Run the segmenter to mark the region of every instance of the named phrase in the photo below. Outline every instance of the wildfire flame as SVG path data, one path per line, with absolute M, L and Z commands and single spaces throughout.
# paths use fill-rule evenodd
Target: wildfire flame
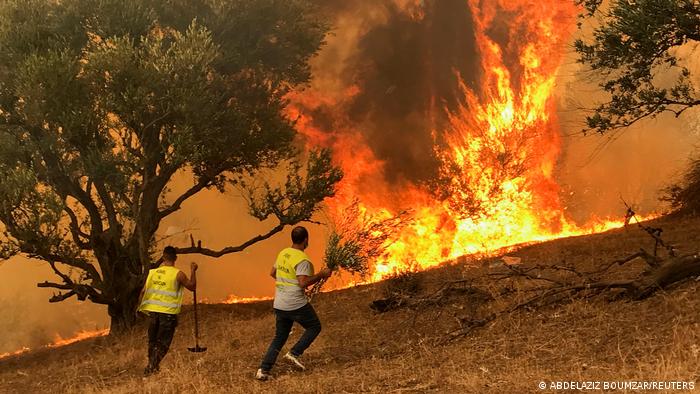
M 481 71 L 480 86 L 471 89 L 463 80 L 459 85 L 463 98 L 460 108 L 448 112 L 448 126 L 432 131 L 435 155 L 441 161 L 439 191 L 426 186 L 407 183 L 398 188 L 382 180 L 384 165 L 369 147 L 363 135 L 348 119 L 345 107 L 360 91 L 359 86 L 351 85 L 332 93 L 317 86 L 289 95 L 288 117 L 297 120 L 296 127 L 310 146 L 328 146 L 334 148 L 335 160 L 345 173 L 337 194 L 328 204 L 329 215 L 340 217 L 357 198 L 361 211 L 388 218 L 399 209 L 411 208 L 414 217 L 388 248 L 386 257 L 377 261 L 369 280 L 377 281 L 407 269 L 426 269 L 467 254 L 487 254 L 504 251 L 516 245 L 605 231 L 625 225 L 625 220 L 594 220 L 581 227 L 566 218 L 554 172 L 561 148 L 560 131 L 553 100 L 555 82 L 564 49 L 575 26 L 576 8 L 571 1 L 549 0 L 465 0 L 471 12 Z M 493 39 L 488 33 L 501 14 L 509 15 L 508 25 L 515 31 L 506 45 Z M 53 348 L 108 334 L 109 330 L 82 331 L 68 340 L 58 337 L 46 347 Z M 393 0 L 415 19 L 423 19 L 422 0 Z M 315 123 L 313 115 L 320 108 L 330 109 L 334 116 L 332 130 L 322 128 Z M 230 304 L 266 301 L 272 297 L 241 297 L 231 294 L 223 303 Z M 0 359 L 28 352 L 28 347 L 14 352 L 0 354 Z
M 255 302 L 271 300 L 273 297 L 241 297 L 231 294 L 221 303 L 228 304 L 240 304 L 251 303 Z
M 456 110 L 439 109 L 448 113 L 447 127 L 433 129 L 434 153 L 441 163 L 437 190 L 421 185 L 407 183 L 400 188 L 382 181 L 383 162 L 377 159 L 360 132 L 348 121 L 345 106 L 360 92 L 360 87 L 352 85 L 337 93 L 314 87 L 290 96 L 289 116 L 297 120 L 297 128 L 311 146 L 320 145 L 333 147 L 336 162 L 344 171 L 345 177 L 335 198 L 328 202 L 329 216 L 341 215 L 355 199 L 359 199 L 362 210 L 381 217 L 389 217 L 400 208 L 412 208 L 414 220 L 399 233 L 398 239 L 389 246 L 387 256 L 377 261 L 370 279 L 376 281 L 408 268 L 425 269 L 466 254 L 486 254 L 514 245 L 603 231 L 624 226 L 624 220 L 593 220 L 582 227 L 566 218 L 554 172 L 561 148 L 560 133 L 553 96 L 555 81 L 565 47 L 575 27 L 576 8 L 572 2 L 553 0 L 466 0 L 471 13 L 480 62 L 481 73 L 479 86 L 470 88 L 460 76 L 459 89 L 463 95 L 462 105 Z M 511 31 L 507 42 L 498 42 L 489 35 L 499 17 L 507 15 Z M 324 129 L 313 120 L 320 108 L 333 115 L 332 129 Z M 424 15 L 415 12 L 415 2 L 408 13 L 420 19 Z
M 86 330 L 78 332 L 76 335 L 70 338 L 63 338 L 57 333 L 53 342 L 42 347 L 43 348 L 56 348 L 72 344 L 84 340 L 97 337 L 105 336 L 109 334 L 109 329 L 101 329 L 92 331 Z M 0 359 L 2 359 L 27 353 L 34 350 L 28 347 L 24 347 L 19 350 L 0 354 Z
M 57 334 L 53 343 L 46 346 L 52 348 L 64 346 L 80 341 L 91 338 L 105 336 L 109 334 L 109 328 L 106 329 L 97 330 L 93 331 L 82 331 L 78 333 L 73 337 L 69 338 L 63 338 Z
M 31 349 L 27 347 L 24 347 L 16 351 L 10 352 L 8 352 L 0 354 L 0 359 L 3 359 L 9 357 L 20 355 L 30 351 Z

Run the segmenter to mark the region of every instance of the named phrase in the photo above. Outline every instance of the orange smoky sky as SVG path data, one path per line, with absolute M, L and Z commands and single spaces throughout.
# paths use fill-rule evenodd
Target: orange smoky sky
M 460 18 L 470 12 L 466 0 L 419 1 L 401 0 L 355 1 L 324 0 L 322 4 L 334 27 L 326 45 L 312 63 L 313 79 L 310 87 L 327 94 L 331 101 L 341 104 L 350 90 L 356 98 L 347 114 L 357 118 L 367 150 L 381 163 L 387 182 L 381 187 L 389 193 L 407 182 L 419 183 L 430 179 L 438 167 L 431 145 L 430 124 L 436 119 L 425 119 L 424 109 L 437 105 L 430 98 L 439 95 L 447 109 L 458 106 L 460 98 L 455 69 L 469 86 L 479 77 L 476 46 L 469 18 Z M 624 211 L 620 197 L 647 212 L 662 210 L 664 206 L 658 200 L 660 190 L 680 175 L 700 135 L 698 111 L 688 111 L 681 119 L 665 116 L 635 125 L 612 141 L 597 135 L 581 136 L 584 112 L 580 110 L 603 98 L 593 78 L 577 64 L 569 43 L 555 82 L 556 113 L 562 137 L 562 146 L 555 173 L 561 187 L 564 208 L 574 220 L 583 222 L 593 217 L 621 216 Z M 56 279 L 50 269 L 39 262 L 17 257 L 0 264 L 0 274 L 7 284 L 0 289 L 0 309 L 5 313 L 0 328 L 0 353 L 52 342 L 56 334 L 66 337 L 75 332 L 106 327 L 108 320 L 104 307 L 72 300 L 56 304 L 47 303 L 52 290 L 35 288 L 37 282 Z M 157 236 L 159 245 L 188 246 L 190 234 L 204 246 L 213 249 L 239 244 L 272 228 L 277 223 L 257 221 L 248 215 L 245 201 L 234 190 L 224 195 L 208 190 L 187 201 L 181 209 L 163 222 Z M 195 255 L 181 255 L 176 264 L 187 272 L 190 260 L 199 263 L 198 296 L 210 302 L 224 301 L 231 293 L 240 296 L 271 296 L 275 286 L 268 273 L 278 251 L 290 243 L 288 229 L 243 251 L 216 259 Z M 308 252 L 318 268 L 322 259 L 327 229 L 310 223 L 311 242 Z M 187 185 L 187 176 L 180 173 L 173 183 L 173 195 Z M 429 48 L 434 61 L 425 63 L 421 49 Z M 503 34 L 509 27 L 505 20 L 492 34 Z

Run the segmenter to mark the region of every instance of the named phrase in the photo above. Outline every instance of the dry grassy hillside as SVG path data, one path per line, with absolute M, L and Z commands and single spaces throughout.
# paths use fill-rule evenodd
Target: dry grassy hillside
M 141 375 L 145 362 L 145 326 L 123 339 L 100 338 L 0 361 L 0 392 L 43 392 L 175 393 L 180 392 L 213 393 L 400 392 L 519 393 L 555 391 L 538 389 L 539 381 L 694 381 L 697 386 L 700 375 L 700 281 L 688 280 L 643 301 L 614 300 L 608 295 L 573 300 L 512 313 L 453 341 L 445 334 L 457 328 L 457 317 L 482 314 L 483 301 L 468 293 L 452 295 L 435 304 L 399 309 L 379 314 L 368 308 L 373 300 L 384 297 L 389 285 L 382 283 L 319 295 L 313 302 L 324 325 L 322 334 L 304 357 L 311 369 L 304 373 L 293 372 L 282 360 L 275 369 L 273 381 L 263 383 L 253 380 L 253 374 L 272 335 L 274 322 L 270 302 L 241 305 L 206 305 L 202 307 L 203 345 L 210 349 L 204 354 L 191 354 L 185 349 L 192 344 L 192 311 L 184 311 L 172 349 L 164 361 L 161 374 L 144 380 Z M 580 267 L 594 266 L 635 253 L 641 246 L 650 247 L 650 238 L 635 226 L 603 234 L 559 240 L 523 248 L 508 255 L 522 258 L 522 265 L 574 263 Z M 483 261 L 468 261 L 416 275 L 407 282 L 418 298 L 433 293 L 446 281 L 479 276 L 499 268 L 494 259 Z M 664 237 L 682 252 L 700 251 L 700 221 L 694 219 L 663 218 L 654 224 L 664 228 Z M 642 263 L 633 262 L 610 273 L 622 277 L 639 271 Z M 300 334 L 296 329 L 291 340 Z

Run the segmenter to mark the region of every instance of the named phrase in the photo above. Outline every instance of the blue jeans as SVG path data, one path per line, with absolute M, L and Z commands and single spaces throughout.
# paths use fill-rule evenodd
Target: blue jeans
M 278 355 L 288 338 L 294 322 L 299 323 L 305 330 L 298 342 L 291 348 L 290 353 L 295 356 L 301 356 L 304 352 L 312 343 L 319 334 L 321 330 L 321 324 L 312 305 L 308 303 L 297 310 L 289 311 L 274 309 L 276 320 L 276 327 L 275 336 L 270 345 L 263 359 L 260 367 L 263 371 L 268 372 L 272 369 Z

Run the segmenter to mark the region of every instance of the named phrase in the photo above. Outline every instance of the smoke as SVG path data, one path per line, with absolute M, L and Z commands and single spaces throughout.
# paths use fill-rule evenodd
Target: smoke
M 407 0 L 316 0 L 335 28 L 325 47 L 312 63 L 314 77 L 310 87 L 295 104 L 310 114 L 317 130 L 331 130 L 339 146 L 352 152 L 357 165 L 366 166 L 366 179 L 353 185 L 386 195 L 396 188 L 429 183 L 437 178 L 439 162 L 433 149 L 435 141 L 433 133 L 440 130 L 446 121 L 446 113 L 463 105 L 464 96 L 459 87 L 460 78 L 470 89 L 479 86 L 481 77 L 472 17 L 466 0 L 411 1 Z M 592 216 L 621 216 L 620 196 L 647 212 L 659 209 L 658 191 L 681 171 L 699 134 L 697 111 L 679 120 L 667 116 L 635 127 L 600 149 L 606 137 L 580 135 L 583 113 L 577 108 L 602 98 L 594 84 L 575 62 L 573 53 L 569 53 L 557 79 L 558 113 L 564 136 L 558 175 L 569 214 L 582 223 Z M 71 300 L 57 304 L 48 304 L 49 290 L 35 288 L 37 282 L 52 278 L 53 274 L 45 265 L 17 257 L 0 265 L 2 278 L 12 278 L 0 291 L 0 307 L 6 313 L 0 328 L 0 353 L 52 342 L 56 333 L 66 337 L 82 329 L 102 328 L 108 324 L 105 307 Z M 159 245 L 188 246 L 190 234 L 211 249 L 239 244 L 272 228 L 276 222 L 259 222 L 248 215 L 245 201 L 234 193 L 223 195 L 206 190 L 185 203 L 183 208 L 164 222 L 159 233 Z M 275 287 L 268 273 L 278 251 L 289 244 L 288 230 L 241 252 L 214 259 L 193 255 L 180 257 L 176 265 L 187 273 L 190 260 L 200 264 L 198 296 L 210 302 L 219 302 L 231 294 L 242 296 L 272 296 Z M 519 35 L 512 22 L 513 14 L 501 9 L 487 35 L 507 49 L 509 40 Z M 318 266 L 322 259 L 325 231 L 321 226 L 308 225 L 311 233 L 310 256 Z M 187 180 L 183 174 L 173 185 L 173 195 L 183 190 Z M 519 66 L 514 56 L 506 56 L 510 61 L 506 65 L 517 78 Z M 359 133 L 362 138 L 343 140 L 343 133 Z
M 364 140 L 376 159 L 382 162 L 385 180 L 391 184 L 399 184 L 406 181 L 417 184 L 433 180 L 440 164 L 433 150 L 434 140 L 432 135 L 436 125 L 447 120 L 442 108 L 455 109 L 463 96 L 457 87 L 460 74 L 470 86 L 478 80 L 478 62 L 470 13 L 467 2 L 463 0 L 428 1 L 420 8 L 421 12 L 403 2 L 383 0 L 374 2 L 323 2 L 324 11 L 336 16 L 336 28 L 326 47 L 314 62 L 314 79 L 311 89 L 332 96 L 338 96 L 351 87 L 356 87 L 358 93 L 350 99 L 343 100 L 344 120 L 361 132 Z M 320 107 L 306 112 L 311 114 L 316 126 L 323 130 L 334 130 L 339 108 Z
M 628 128 L 601 136 L 597 134 L 584 136 L 581 131 L 585 125 L 585 116 L 591 112 L 586 110 L 607 99 L 605 95 L 598 86 L 600 80 L 583 66 L 576 63 L 576 54 L 570 48 L 557 80 L 558 112 L 563 134 L 563 150 L 558 175 L 569 214 L 579 223 L 594 217 L 620 216 L 624 209 L 623 199 L 641 213 L 662 212 L 668 207 L 659 200 L 663 193 L 663 189 L 679 180 L 687 167 L 689 155 L 695 151 L 700 141 L 700 111 L 693 108 L 678 118 L 669 114 L 642 121 Z M 690 69 L 697 87 L 700 87 L 700 61 L 692 55 L 693 47 L 689 45 L 678 49 L 679 59 Z M 674 75 L 660 73 L 659 78 L 670 83 L 676 80 Z M 589 34 L 588 29 L 577 34 Z
M 36 288 L 38 282 L 59 280 L 46 263 L 21 257 L 15 257 L 0 264 L 0 277 L 5 278 L 4 284 L 0 289 L 0 309 L 5 317 L 0 322 L 0 354 L 24 348 L 35 348 L 55 342 L 58 337 L 71 338 L 81 331 L 92 331 L 108 327 L 109 323 L 106 307 L 85 301 L 81 303 L 74 298 L 58 303 L 49 304 L 48 299 L 55 290 Z M 273 221 L 259 222 L 248 215 L 245 201 L 234 192 L 224 195 L 214 191 L 206 191 L 185 202 L 182 210 L 168 217 L 161 226 L 157 239 L 160 247 L 165 245 L 188 246 L 190 242 L 190 234 L 197 240 L 202 240 L 205 247 L 216 248 L 239 244 L 259 234 L 264 233 L 276 225 Z M 268 275 L 278 251 L 290 244 L 289 229 L 267 241 L 257 244 L 242 252 L 227 255 L 217 259 L 194 255 L 181 255 L 176 262 L 177 266 L 189 275 L 189 262 L 194 261 L 199 264 L 198 279 L 198 295 L 200 301 L 213 303 L 225 301 L 231 293 L 240 296 L 272 296 L 274 292 L 274 282 Z M 317 267 L 322 258 L 325 233 L 320 225 L 306 224 L 311 234 L 309 255 Z M 188 185 L 183 174 L 174 181 L 173 196 L 182 191 Z M 192 303 L 191 293 L 186 292 L 185 303 Z
M 446 113 L 464 104 L 458 82 L 460 77 L 472 90 L 479 85 L 481 75 L 472 19 L 467 0 L 451 0 L 416 2 L 382 0 L 377 2 L 354 1 L 323 1 L 322 6 L 334 19 L 336 28 L 327 45 L 314 62 L 314 79 L 310 91 L 323 92 L 332 104 L 306 108 L 317 128 L 343 134 L 341 122 L 352 124 L 376 160 L 381 163 L 381 172 L 376 169 L 358 185 L 371 184 L 373 190 L 411 185 L 429 184 L 436 179 L 439 163 L 433 150 L 435 139 L 433 133 L 444 127 Z M 562 48 L 567 54 L 557 78 L 558 113 L 563 139 L 562 153 L 557 172 L 566 208 L 574 220 L 582 224 L 594 217 L 618 217 L 624 210 L 621 197 L 643 212 L 661 211 L 665 207 L 659 201 L 660 191 L 678 177 L 687 163 L 688 154 L 698 142 L 698 111 L 689 111 L 681 120 L 665 115 L 655 120 L 643 122 L 614 136 L 582 135 L 584 109 L 605 98 L 597 86 L 595 76 L 585 72 L 570 47 Z M 486 34 L 504 49 L 505 64 L 513 76 L 510 81 L 517 85 L 521 69 L 514 42 L 527 33 L 519 30 L 518 15 L 495 4 L 495 16 Z M 692 61 L 694 48 L 681 48 L 679 55 Z M 689 65 L 694 74 L 699 76 L 698 61 Z M 352 87 L 357 92 L 348 98 L 348 92 Z M 383 183 L 375 179 L 383 175 Z
M 161 225 L 158 238 L 160 247 L 170 244 L 177 246 L 190 246 L 190 234 L 196 240 L 202 240 L 202 246 L 212 249 L 219 249 L 224 247 L 238 245 L 256 236 L 267 232 L 277 224 L 272 220 L 261 222 L 253 218 L 248 214 L 246 201 L 234 190 L 224 195 L 212 190 L 207 190 L 195 196 L 183 204 L 183 209 L 166 218 Z M 198 297 L 209 302 L 220 302 L 232 294 L 239 296 L 271 296 L 274 292 L 274 283 L 268 274 L 279 250 L 290 245 L 290 228 L 268 240 L 256 244 L 241 252 L 227 255 L 220 258 L 212 258 L 195 254 L 179 256 L 176 265 L 188 275 L 190 262 L 197 262 L 200 267 L 198 274 Z M 313 224 L 304 224 L 310 231 L 310 256 L 315 263 L 321 261 L 325 239 L 325 234 L 321 226 Z M 172 195 L 176 196 L 186 188 L 186 175 L 182 175 L 174 180 Z
M 77 331 L 102 329 L 108 326 L 106 308 L 102 306 L 70 300 L 56 304 L 48 304 L 48 298 L 53 294 L 51 290 L 37 289 L 36 283 L 46 280 L 53 280 L 54 274 L 47 265 L 38 261 L 20 257 L 16 257 L 0 264 L 0 277 L 4 278 L 0 293 L 0 308 L 3 312 L 3 317 L 0 321 L 0 354 L 15 351 L 25 347 L 34 348 L 54 342 L 58 337 L 65 338 L 72 337 Z

